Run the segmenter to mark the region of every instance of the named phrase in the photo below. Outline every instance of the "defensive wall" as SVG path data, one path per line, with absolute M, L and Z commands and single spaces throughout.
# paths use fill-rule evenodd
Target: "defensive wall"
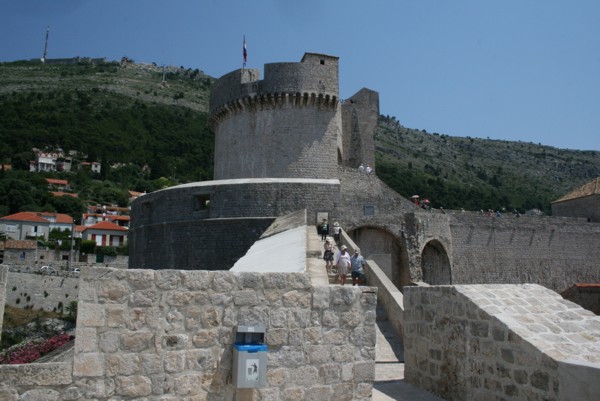
M 65 311 L 71 301 L 77 301 L 78 293 L 79 277 L 69 276 L 71 277 L 55 275 L 20 273 L 7 271 L 7 288 L 5 300 L 6 305 L 17 308 L 30 308 L 34 310 L 59 311 Z
M 242 256 L 278 216 L 284 215 L 307 207 L 310 224 L 316 224 L 316 213 L 328 205 L 339 203 L 339 180 L 293 179 L 244 179 L 211 181 L 186 184 L 151 193 L 135 200 L 132 206 L 132 225 L 129 233 L 130 255 L 130 268 L 176 268 L 189 270 L 200 269 L 228 270 Z
M 374 378 L 376 293 L 371 287 L 313 286 L 305 273 L 235 273 L 210 271 L 152 270 L 126 270 L 99 268 L 85 271 L 81 276 L 74 358 L 72 362 L 0 366 L 0 399 L 9 401 L 22 399 L 67 400 L 93 399 L 100 400 L 232 400 L 249 399 L 260 400 L 309 399 L 370 400 Z M 232 351 L 236 327 L 242 325 L 265 325 L 268 350 L 267 386 L 259 389 L 236 389 L 231 385 Z

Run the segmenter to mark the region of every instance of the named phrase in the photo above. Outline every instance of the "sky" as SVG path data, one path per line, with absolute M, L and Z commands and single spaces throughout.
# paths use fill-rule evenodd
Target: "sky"
M 596 0 L 307 0 L 170 0 L 0 0 L 0 62 L 39 58 L 43 55 L 46 30 L 49 26 L 48 58 L 80 57 L 105 57 L 109 60 L 120 60 L 124 55 L 136 61 L 196 68 L 215 78 L 242 67 L 242 47 L 245 34 L 248 54 L 247 67 L 263 70 L 264 64 L 275 62 L 299 62 L 305 52 L 322 53 L 340 57 L 340 98 L 348 98 L 364 87 L 380 92 L 380 114 L 393 116 L 404 126 L 452 136 L 528 142 L 562 148 L 600 151 L 600 1 Z

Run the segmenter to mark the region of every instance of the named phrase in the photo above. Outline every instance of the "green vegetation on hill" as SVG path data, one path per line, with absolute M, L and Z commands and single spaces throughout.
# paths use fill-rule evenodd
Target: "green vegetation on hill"
M 407 197 L 414 195 L 430 198 L 433 207 L 442 207 L 448 209 L 483 210 L 500 210 L 524 212 L 534 208 L 550 213 L 550 202 L 600 175 L 600 152 L 564 150 L 530 143 L 456 137 L 437 134 L 430 134 L 423 130 L 409 129 L 402 126 L 394 118 L 382 117 L 376 135 L 376 170 L 379 177 L 398 192 Z
M 0 172 L 0 216 L 23 210 L 45 210 L 71 214 L 76 218 L 86 203 L 111 203 L 123 206 L 127 204 L 127 190 L 149 192 L 174 184 L 212 179 L 214 137 L 207 127 L 208 94 L 214 79 L 197 70 L 171 67 L 166 69 L 150 65 L 123 64 L 112 62 L 96 65 L 84 63 L 65 65 L 15 62 L 0 64 L 0 162 L 13 164 L 13 171 Z M 600 152 L 562 150 L 528 143 L 453 137 L 402 127 L 395 118 L 382 116 L 376 135 L 376 174 L 406 198 L 415 194 L 430 198 L 433 206 L 449 209 L 525 211 L 534 208 L 549 212 L 551 201 L 600 175 Z M 73 162 L 96 161 L 102 164 L 102 175 L 75 169 L 69 173 L 33 174 L 26 172 L 33 157 L 32 148 L 77 151 Z M 68 179 L 80 199 L 52 198 L 47 192 L 45 177 Z
M 152 66 L 129 65 L 122 67 L 118 63 L 61 65 L 46 65 L 24 62 L 0 64 L 0 161 L 12 164 L 15 171 L 2 173 L 0 187 L 7 189 L 0 196 L 0 211 L 3 215 L 21 210 L 49 210 L 63 212 L 73 208 L 73 200 L 54 200 L 43 194 L 46 184 L 41 176 L 68 179 L 80 197 L 80 202 L 127 204 L 127 190 L 147 192 L 178 183 L 212 179 L 214 138 L 207 126 L 207 106 L 208 92 L 213 80 L 197 70 L 171 69 L 166 73 Z M 95 161 L 102 164 L 102 172 L 99 176 L 73 168 L 73 172 L 36 175 L 19 173 L 29 169 L 29 161 L 34 159 L 32 148 L 69 151 L 75 151 L 74 162 Z

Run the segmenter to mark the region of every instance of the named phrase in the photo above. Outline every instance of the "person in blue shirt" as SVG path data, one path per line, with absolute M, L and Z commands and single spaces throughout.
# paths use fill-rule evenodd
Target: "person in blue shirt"
M 350 258 L 352 270 L 351 274 L 353 285 L 354 287 L 360 282 L 364 281 L 365 276 L 364 271 L 365 260 L 358 249 L 356 249 L 353 256 Z

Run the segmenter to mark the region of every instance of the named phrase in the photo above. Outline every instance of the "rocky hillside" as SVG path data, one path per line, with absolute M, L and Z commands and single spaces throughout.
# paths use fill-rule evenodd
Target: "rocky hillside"
M 488 139 L 456 137 L 403 127 L 395 118 L 382 117 L 376 134 L 377 174 L 392 187 L 405 196 L 418 195 L 431 198 L 433 206 L 454 209 L 481 210 L 500 209 L 524 211 L 535 208 L 548 212 L 550 202 L 600 175 L 600 152 L 564 150 L 538 144 Z

